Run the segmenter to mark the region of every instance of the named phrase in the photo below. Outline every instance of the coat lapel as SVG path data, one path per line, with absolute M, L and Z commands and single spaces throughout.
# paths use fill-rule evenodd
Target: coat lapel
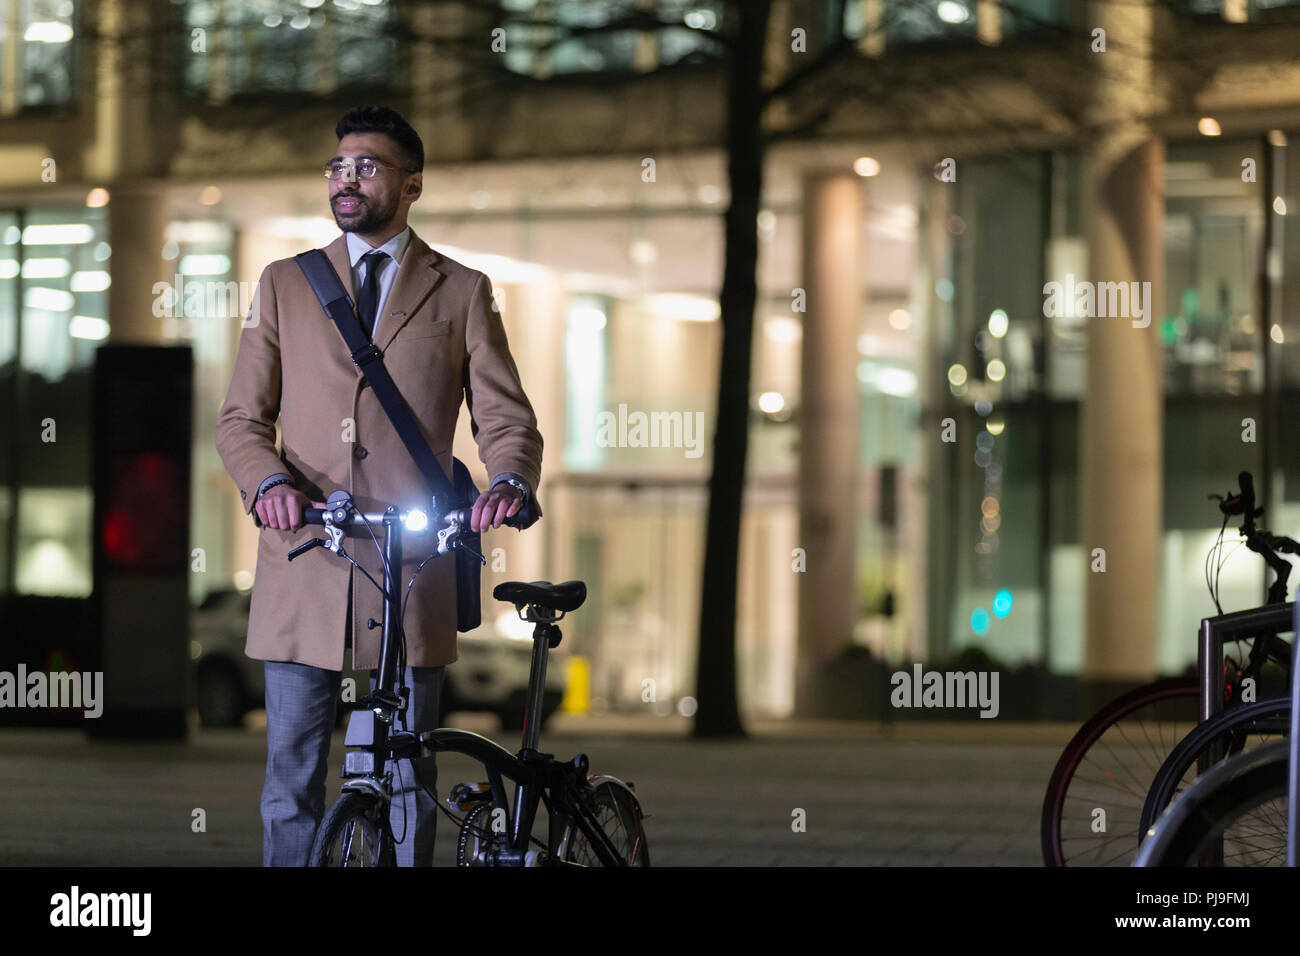
M 400 330 L 411 318 L 445 275 L 436 266 L 439 257 L 412 229 L 408 246 L 395 278 L 384 308 L 384 314 L 377 322 L 379 339 L 376 343 L 381 350 L 386 350 Z
M 376 343 L 381 350 L 387 349 L 396 335 L 415 313 L 445 275 L 435 265 L 441 257 L 412 231 L 410 240 L 385 304 L 385 314 L 378 319 L 379 339 Z M 324 250 L 340 279 L 355 311 L 356 297 L 352 282 L 353 275 L 345 233 L 336 238 Z M 335 329 L 342 342 L 342 335 Z

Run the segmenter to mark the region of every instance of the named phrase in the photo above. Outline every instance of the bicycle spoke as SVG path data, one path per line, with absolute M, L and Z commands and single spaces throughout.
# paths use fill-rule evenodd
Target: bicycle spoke
M 338 865 L 345 866 L 351 855 L 351 848 L 355 827 L 355 821 L 349 821 L 346 826 Z

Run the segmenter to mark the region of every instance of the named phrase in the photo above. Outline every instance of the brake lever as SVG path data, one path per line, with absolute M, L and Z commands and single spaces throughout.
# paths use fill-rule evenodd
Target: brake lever
M 291 550 L 288 554 L 288 560 L 291 561 L 305 553 L 317 547 L 327 546 L 326 539 L 314 538 Z
M 481 564 L 486 564 L 486 558 L 460 538 L 464 528 L 457 519 L 449 516 L 446 525 L 437 532 L 437 554 L 446 554 L 457 548 L 462 548 L 472 554 L 479 559 Z
M 332 511 L 326 511 L 323 516 L 323 526 L 329 540 L 321 540 L 322 546 L 342 557 L 346 557 L 346 553 L 343 547 L 343 529 L 335 524 L 332 519 Z

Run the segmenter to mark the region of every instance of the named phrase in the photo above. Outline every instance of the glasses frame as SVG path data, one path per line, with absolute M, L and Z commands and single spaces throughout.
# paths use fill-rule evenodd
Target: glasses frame
M 385 169 L 393 169 L 408 173 L 420 172 L 420 170 L 398 166 L 370 157 L 363 157 L 358 161 L 351 158 L 326 162 L 321 166 L 324 177 L 329 181 L 340 180 L 350 182 L 361 180 L 373 180 L 381 167 Z M 376 168 L 374 173 L 368 176 L 362 175 L 357 168 L 361 162 L 373 164 Z M 339 177 L 334 176 L 333 169 L 334 165 L 344 165 Z M 350 169 L 352 176 L 346 175 Z

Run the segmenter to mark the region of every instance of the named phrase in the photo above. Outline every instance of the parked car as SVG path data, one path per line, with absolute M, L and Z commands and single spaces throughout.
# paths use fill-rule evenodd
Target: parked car
M 209 727 L 238 726 L 248 711 L 265 706 L 264 664 L 244 654 L 251 594 L 231 589 L 211 592 L 191 614 L 192 658 L 194 662 L 194 693 L 202 724 Z M 458 660 L 447 668 L 440 703 L 439 725 L 447 725 L 449 714 L 460 710 L 496 713 L 506 729 L 522 728 L 531 665 L 532 643 L 529 628 L 511 611 L 495 620 L 488 619 L 472 633 L 458 635 Z M 558 707 L 564 691 L 564 661 L 561 649 L 550 651 L 543 702 L 543 724 Z M 355 678 L 358 698 L 369 692 L 369 672 L 345 669 L 343 676 Z M 355 705 L 346 703 L 339 710 L 339 723 Z

